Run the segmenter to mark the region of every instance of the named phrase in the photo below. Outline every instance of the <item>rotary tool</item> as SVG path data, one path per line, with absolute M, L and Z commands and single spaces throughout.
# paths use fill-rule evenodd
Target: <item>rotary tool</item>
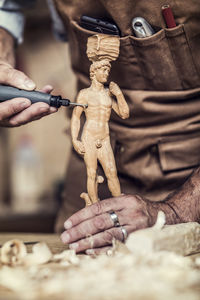
M 61 96 L 57 96 L 33 90 L 34 91 L 29 91 L 8 86 L 4 85 L 0 85 L 0 102 L 1 102 L 12 99 L 13 98 L 26 98 L 30 100 L 33 105 L 33 103 L 42 102 L 46 103 L 49 105 L 58 108 L 61 106 L 71 106 L 69 105 L 76 106 L 80 106 L 87 109 L 87 105 L 71 102 L 71 101 L 67 99 L 63 99 Z

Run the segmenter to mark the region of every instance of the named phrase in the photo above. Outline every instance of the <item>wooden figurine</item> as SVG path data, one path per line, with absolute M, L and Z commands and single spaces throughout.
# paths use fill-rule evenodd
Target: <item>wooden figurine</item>
M 97 176 L 97 162 L 99 161 L 107 178 L 108 186 L 112 196 L 119 196 L 121 192 L 119 180 L 117 176 L 117 171 L 113 151 L 110 144 L 109 127 L 108 123 L 112 109 L 123 119 L 129 118 L 129 109 L 124 97 L 118 85 L 110 81 L 109 88 L 105 88 L 104 85 L 107 81 L 111 67 L 110 62 L 117 59 L 119 52 L 119 47 L 120 43 L 118 37 L 101 34 L 97 34 L 88 38 L 87 49 L 87 56 L 92 62 L 90 69 L 90 75 L 91 83 L 90 87 L 80 91 L 78 95 L 77 102 L 83 104 L 88 108 L 78 107 L 74 107 L 71 123 L 72 142 L 75 149 L 79 154 L 83 155 L 87 170 L 87 193 L 83 193 L 79 196 L 85 200 L 86 205 L 90 205 L 98 201 L 98 183 L 103 182 L 103 176 Z M 85 112 L 86 120 L 83 129 L 81 140 L 78 139 L 80 128 L 80 118 L 83 111 Z

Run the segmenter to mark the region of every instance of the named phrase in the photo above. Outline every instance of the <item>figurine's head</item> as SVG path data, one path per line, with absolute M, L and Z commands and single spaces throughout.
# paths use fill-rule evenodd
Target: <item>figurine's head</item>
M 108 60 L 104 59 L 105 60 L 97 61 L 93 62 L 90 68 L 90 77 L 92 81 L 95 77 L 97 81 L 101 83 L 106 83 L 108 78 L 111 66 L 111 65 Z

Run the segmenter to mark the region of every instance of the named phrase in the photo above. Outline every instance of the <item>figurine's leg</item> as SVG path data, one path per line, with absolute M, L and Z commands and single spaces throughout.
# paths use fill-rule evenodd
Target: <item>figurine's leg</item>
M 93 204 L 94 203 L 98 201 L 97 187 L 96 182 L 97 160 L 97 152 L 96 148 L 93 144 L 93 141 L 91 141 L 91 144 L 87 139 L 87 146 L 85 142 L 84 144 L 85 148 L 85 152 L 84 159 L 86 165 L 87 171 L 87 188 L 88 194 Z
M 100 162 L 103 168 L 103 169 L 108 181 L 108 186 L 112 196 L 116 197 L 120 195 L 121 195 L 121 190 L 119 180 L 117 175 L 117 171 L 115 161 L 114 155 L 110 144 L 110 140 L 108 139 L 107 139 L 102 143 L 102 147 L 99 149 L 98 150 L 98 159 Z

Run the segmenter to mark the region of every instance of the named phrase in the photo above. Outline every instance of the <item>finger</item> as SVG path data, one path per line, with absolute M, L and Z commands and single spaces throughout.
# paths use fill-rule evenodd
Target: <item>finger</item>
M 51 85 L 45 85 L 41 90 L 42 92 L 50 94 L 52 92 L 53 88 Z M 58 111 L 58 108 L 54 107 L 50 107 L 49 113 L 52 114 L 50 113 L 54 113 Z M 37 120 L 41 118 L 40 116 L 39 118 L 35 119 Z
M 19 126 L 35 120 L 36 118 L 38 119 L 45 115 L 46 115 L 49 113 L 50 109 L 49 105 L 45 104 L 47 103 L 38 102 L 38 103 L 33 104 L 29 107 L 13 117 L 9 120 L 10 125 L 15 126 Z
M 3 63 L 1 64 L 0 65 L 0 83 L 6 84 L 19 88 L 29 90 L 33 90 L 36 86 L 34 82 L 22 72 L 12 68 L 9 64 Z
M 16 98 L 0 103 L 0 121 L 3 121 L 22 111 L 31 105 L 31 103 L 29 99 L 23 98 Z
M 126 196 L 121 196 L 119 197 L 111 198 L 104 200 L 98 202 L 90 206 L 88 206 L 82 209 L 73 215 L 64 223 L 64 227 L 65 229 L 69 229 L 74 226 L 88 219 L 93 218 L 93 217 L 101 214 L 107 212 L 114 210 L 114 211 L 123 209 L 125 206 L 125 202 Z
M 40 115 L 35 117 L 32 121 L 35 121 L 40 119 L 44 117 L 45 116 L 47 116 L 58 111 L 58 108 L 54 107 L 49 107 L 49 112 L 44 112 L 44 113 Z
M 74 242 L 85 238 L 89 236 L 92 236 L 100 232 L 106 231 L 108 229 L 115 227 L 112 219 L 109 213 L 105 213 L 94 217 L 91 219 L 84 221 L 68 230 L 63 232 L 61 236 L 63 243 L 69 244 Z M 126 226 L 133 231 L 140 229 L 146 228 L 148 226 L 147 217 L 145 214 L 136 212 L 131 212 L 130 214 L 130 209 L 124 209 L 120 211 L 115 211 L 116 214 L 118 218 L 119 224 L 121 226 L 126 227 Z
M 58 111 L 58 108 L 50 106 L 49 110 L 49 114 L 50 114 L 54 113 Z
M 69 248 L 75 250 L 77 254 L 78 253 L 84 251 L 88 249 L 98 248 L 107 246 L 111 246 L 112 244 L 113 239 L 116 239 L 120 241 L 123 241 L 124 237 L 120 227 L 114 227 L 116 228 L 112 228 L 105 231 L 92 236 L 78 241 L 69 245 Z M 127 232 L 131 230 L 127 227 L 123 227 L 127 230 Z
M 109 213 L 104 213 L 93 218 L 85 221 L 79 224 L 64 232 L 61 236 L 62 241 L 65 243 L 71 243 L 78 240 L 82 239 L 88 236 L 91 236 L 98 233 L 106 230 L 115 226 L 112 219 L 111 218 Z M 118 212 L 118 219 L 122 221 L 120 212 Z
M 47 93 L 51 93 L 53 89 L 54 88 L 50 85 L 45 85 L 41 90 L 41 92 Z
M 95 256 L 99 255 L 106 254 L 108 255 L 110 250 L 112 249 L 111 245 L 110 247 L 104 247 L 92 249 L 88 249 L 84 252 L 88 255 Z
M 69 248 L 75 250 L 76 252 L 80 252 L 93 248 L 98 248 L 112 245 L 113 238 L 114 238 L 124 243 L 124 239 L 128 237 L 124 237 L 124 233 L 122 231 L 122 227 L 114 227 L 86 238 L 80 240 L 75 242 L 76 243 L 69 244 Z M 123 226 L 123 227 L 126 231 L 128 235 L 133 232 L 140 229 L 145 228 L 146 228 L 146 225 L 143 219 L 144 218 L 139 218 L 135 220 L 133 224 L 128 226 Z
M 64 244 L 65 243 L 71 243 L 78 240 L 82 239 L 88 236 L 91 236 L 98 233 L 106 230 L 115 226 L 114 222 L 111 217 L 109 213 L 105 213 L 100 215 L 99 215 L 87 220 L 86 220 L 62 233 L 61 238 Z M 120 225 L 123 226 L 131 224 L 132 221 L 133 223 L 133 219 L 129 218 L 129 211 L 125 209 L 120 211 L 115 211 L 116 214 Z

